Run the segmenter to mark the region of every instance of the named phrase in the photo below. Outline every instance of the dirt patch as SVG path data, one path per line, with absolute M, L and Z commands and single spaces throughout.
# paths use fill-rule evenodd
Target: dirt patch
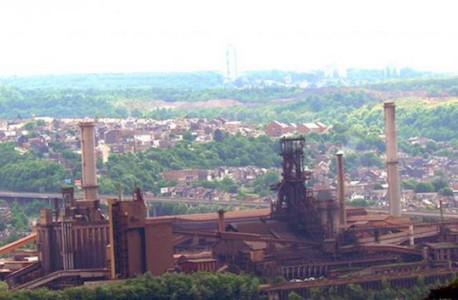
M 242 103 L 236 100 L 230 99 L 211 99 L 213 100 L 201 101 L 190 102 L 184 101 L 179 101 L 169 102 L 161 100 L 142 101 L 128 100 L 122 102 L 121 105 L 134 109 L 145 111 L 152 111 L 158 109 L 214 109 L 218 108 L 221 109 L 239 106 L 243 105 Z
M 236 106 L 240 106 L 243 104 L 237 100 L 229 99 L 213 99 L 211 100 L 204 101 L 190 102 L 177 102 L 177 108 L 186 109 L 205 108 L 203 109 L 210 108 L 228 108 Z

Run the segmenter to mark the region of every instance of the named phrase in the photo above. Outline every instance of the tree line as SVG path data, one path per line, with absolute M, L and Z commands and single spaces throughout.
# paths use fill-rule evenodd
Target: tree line
M 154 277 L 147 274 L 134 279 L 118 282 L 100 284 L 94 287 L 77 287 L 54 291 L 45 289 L 10 291 L 0 291 L 0 300 L 90 300 L 106 299 L 119 300 L 161 300 L 182 299 L 231 300 L 235 299 L 242 300 L 249 300 L 266 299 L 260 293 L 260 281 L 256 278 L 245 274 L 238 275 L 230 273 L 195 273 L 191 275 L 179 274 L 168 274 L 158 277 Z
M 136 278 L 123 281 L 108 282 L 89 287 L 77 287 L 54 291 L 45 289 L 10 291 L 0 289 L 0 300 L 6 299 L 19 300 L 87 300 L 105 299 L 122 300 L 140 300 L 144 299 L 153 300 L 185 299 L 196 300 L 231 300 L 235 299 L 242 300 L 264 300 L 268 298 L 261 290 L 262 279 L 244 274 L 222 273 L 211 273 L 199 272 L 188 275 L 184 274 L 167 274 L 157 277 L 146 274 Z M 402 299 L 410 300 L 423 299 L 429 296 L 429 299 L 437 299 L 454 294 L 450 293 L 456 290 L 456 282 L 444 288 L 437 289 L 445 283 L 439 281 L 431 284 L 426 284 L 420 275 L 416 285 L 408 289 L 392 287 L 387 281 L 383 281 L 381 289 L 375 290 L 367 290 L 358 284 L 350 284 L 337 289 L 336 287 L 310 288 L 307 298 L 302 297 L 299 293 L 293 291 L 289 293 L 288 299 L 295 300 L 307 299 L 314 300 L 336 299 L 349 300 L 367 300 Z

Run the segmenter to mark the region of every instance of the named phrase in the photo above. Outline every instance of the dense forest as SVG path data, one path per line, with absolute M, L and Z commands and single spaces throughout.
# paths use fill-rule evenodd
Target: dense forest
M 197 144 L 185 141 L 170 149 L 151 149 L 141 153 L 121 155 L 112 155 L 107 162 L 105 176 L 101 182 L 101 190 L 105 193 L 113 193 L 119 185 L 124 191 L 132 191 L 135 185 L 149 191 L 158 192 L 161 186 L 167 186 L 169 183 L 163 181 L 160 175 L 162 171 L 173 169 L 195 168 L 210 169 L 220 166 L 238 166 L 253 165 L 265 168 L 279 167 L 280 161 L 277 148 L 278 144 L 273 140 L 265 136 L 257 138 L 248 138 L 241 136 L 228 136 L 222 140 L 204 144 Z
M 14 145 L 5 143 L 0 145 L 0 189 L 15 191 L 26 191 L 45 192 L 58 191 L 63 184 L 66 178 L 70 178 L 70 174 L 66 171 L 62 165 L 48 160 L 44 160 L 37 157 L 32 153 L 21 154 L 15 150 Z
M 398 80 L 380 83 L 369 85 L 371 89 L 383 91 L 396 92 L 400 91 L 407 92 L 405 91 L 425 92 L 430 96 L 458 96 L 458 78 L 454 77 L 450 78 L 445 77 L 443 78 L 415 79 L 405 80 Z
M 218 89 L 200 90 L 169 88 L 133 88 L 104 90 L 96 89 L 76 89 L 72 88 L 62 89 L 51 88 L 47 89 L 26 89 L 0 85 L 0 118 L 12 119 L 29 117 L 33 115 L 39 116 L 64 117 L 127 117 L 131 115 L 137 117 L 148 117 L 148 113 L 144 115 L 139 111 L 130 111 L 129 107 L 134 103 L 147 107 L 151 105 L 150 101 L 160 100 L 168 102 L 181 101 L 205 101 L 213 99 L 236 99 L 243 102 L 261 102 L 286 97 L 291 97 L 301 92 L 296 88 L 281 88 L 277 87 L 237 89 Z M 148 110 L 152 112 L 161 111 L 159 107 Z M 180 111 L 170 117 L 176 116 L 184 113 Z M 161 120 L 165 116 L 158 116 Z

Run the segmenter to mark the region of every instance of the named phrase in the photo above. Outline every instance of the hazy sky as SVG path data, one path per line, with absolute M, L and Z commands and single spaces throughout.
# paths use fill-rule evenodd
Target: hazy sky
M 413 67 L 426 70 L 458 72 L 458 40 L 457 1 L 357 0 L 304 0 L 300 1 L 210 0 L 150 0 L 140 1 L 88 0 L 1 0 L 0 7 L 0 75 L 15 74 L 102 72 L 225 70 L 225 50 L 228 44 L 233 44 L 237 50 L 239 70 L 280 69 L 303 71 L 333 65 L 341 67 L 382 67 L 388 64 Z

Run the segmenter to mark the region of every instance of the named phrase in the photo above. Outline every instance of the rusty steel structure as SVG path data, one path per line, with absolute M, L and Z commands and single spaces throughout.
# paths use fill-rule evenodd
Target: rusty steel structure
M 173 264 L 173 235 L 171 222 L 167 219 L 163 220 L 160 218 L 149 220 L 146 217 L 146 209 L 141 191 L 137 188 L 131 201 L 120 201 L 115 199 L 111 201 L 109 205 L 110 217 L 110 273 L 111 279 L 116 279 L 133 277 L 148 272 L 154 275 L 159 275 L 166 272 Z
M 304 169 L 304 148 L 305 140 L 302 136 L 298 138 L 282 138 L 280 142 L 280 154 L 283 158 L 282 167 L 282 176 L 283 180 L 274 188 L 278 194 L 277 201 L 273 207 L 272 216 L 276 219 L 288 222 L 293 229 L 303 233 L 314 239 L 322 239 L 324 233 L 320 224 L 318 209 L 310 196 L 305 185 L 306 179 L 310 174 L 306 173 Z
M 282 276 L 291 282 L 282 285 L 265 287 L 264 291 L 273 299 L 284 299 L 288 292 L 294 290 L 306 296 L 310 288 L 320 286 L 337 286 L 356 282 L 376 289 L 383 277 L 408 286 L 414 270 L 428 278 L 448 277 L 458 266 L 458 223 L 452 219 L 439 222 L 425 222 L 385 213 L 368 213 L 365 209 L 345 207 L 343 155 L 337 154 L 337 197 L 332 189 L 313 190 L 307 187 L 307 181 L 310 177 L 304 166 L 305 139 L 301 137 L 280 139 L 280 154 L 282 158 L 282 181 L 272 187 L 278 194 L 270 208 L 244 211 L 221 211 L 205 214 L 147 217 L 147 207 L 141 190 L 136 188 L 131 200 L 108 199 L 108 216 L 102 213 L 98 196 L 95 162 L 95 142 L 83 142 L 88 138 L 93 141 L 93 127 L 86 122 L 81 125 L 83 137 L 82 154 L 91 156 L 83 167 L 85 199 L 75 199 L 72 188 L 63 189 L 62 199 L 55 202 L 53 210 L 43 210 L 33 235 L 3 248 L 4 253 L 16 250 L 25 243 L 35 242 L 38 260 L 11 272 L 5 279 L 11 288 L 61 287 L 80 284 L 86 281 L 130 278 L 148 272 L 156 276 L 168 272 L 222 271 L 247 272 L 266 277 Z

